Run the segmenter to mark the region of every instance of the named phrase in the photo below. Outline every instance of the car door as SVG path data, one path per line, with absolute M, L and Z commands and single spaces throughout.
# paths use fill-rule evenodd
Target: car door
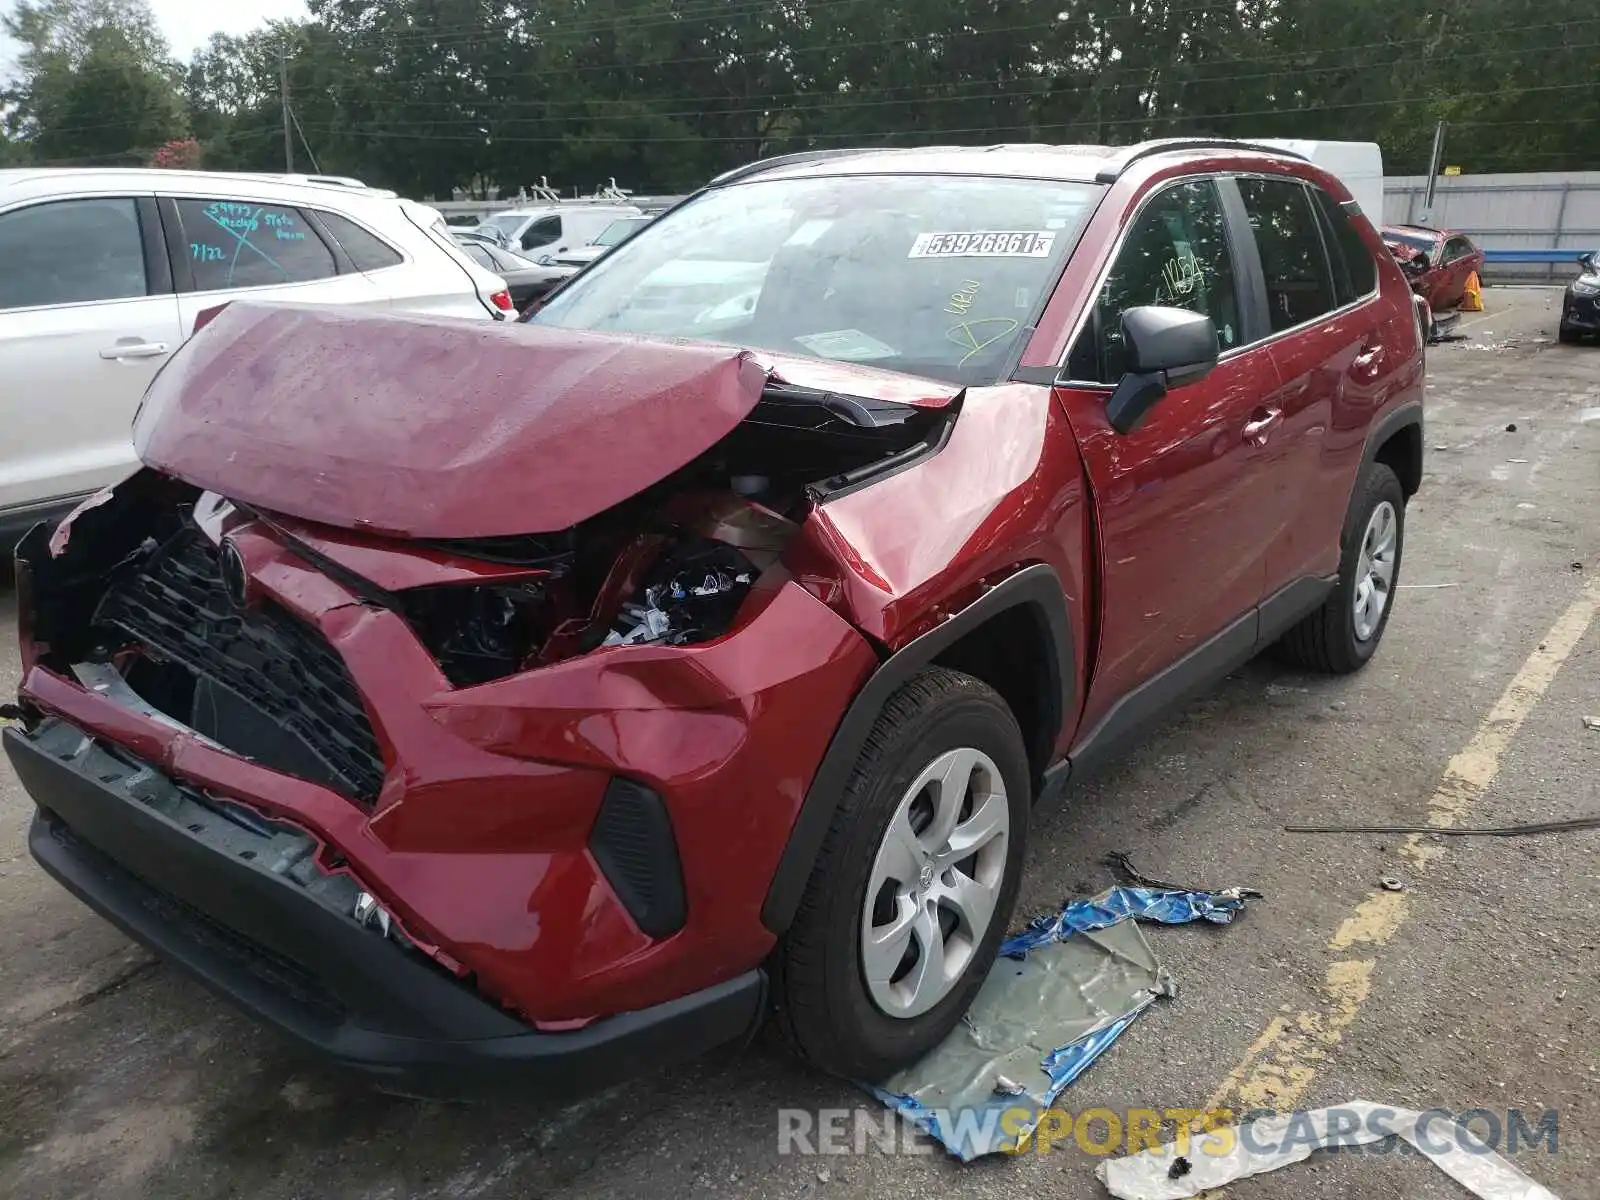
M 130 434 L 131 418 L 153 374 L 183 339 L 153 197 L 107 195 L 32 201 L 0 214 L 0 398 L 0 512 L 88 493 L 120 479 L 136 465 Z
M 557 252 L 563 247 L 564 228 L 562 215 L 553 214 L 534 221 L 522 234 L 519 240 L 520 249 L 536 260 L 543 255 Z
M 1472 244 L 1467 238 L 1457 235 L 1447 239 L 1443 253 L 1443 265 L 1445 269 L 1445 281 L 1442 293 L 1442 307 L 1455 307 L 1463 300 L 1467 281 L 1476 267 L 1476 258 Z
M 183 329 L 190 331 L 203 311 L 237 300 L 249 300 L 387 307 L 388 294 L 364 273 L 353 268 L 341 273 L 338 257 L 320 229 L 299 207 L 238 195 L 178 196 L 161 197 L 162 220 L 167 231 Z
M 1339 540 L 1348 500 L 1348 458 L 1352 441 L 1361 437 L 1381 403 L 1389 373 L 1405 362 L 1405 347 L 1388 344 L 1388 308 L 1378 303 L 1376 266 L 1371 252 L 1341 206 L 1319 188 L 1286 177 L 1237 179 L 1262 275 L 1272 337 L 1270 348 L 1280 383 L 1269 404 L 1277 419 L 1263 437 L 1258 462 L 1271 524 L 1264 532 L 1267 548 L 1266 595 L 1271 596 L 1337 570 Z M 1414 321 L 1407 311 L 1403 334 L 1415 344 Z
M 1253 608 L 1261 597 L 1264 575 L 1263 521 L 1253 470 L 1255 424 L 1264 418 L 1262 399 L 1277 386 L 1270 351 L 1256 341 L 1260 305 L 1246 300 L 1243 260 L 1228 231 L 1221 192 L 1211 178 L 1170 184 L 1147 199 L 1134 216 L 1068 357 L 1064 381 L 1055 388 L 1078 442 L 1096 504 L 1100 586 L 1098 651 L 1081 729 L 1093 731 L 1117 701 L 1187 655 L 1209 649 L 1231 656 L 1248 653 L 1254 642 Z M 1125 436 L 1111 429 L 1104 410 L 1112 387 L 1126 367 L 1119 326 L 1121 312 L 1139 305 L 1179 306 L 1208 314 L 1218 329 L 1220 361 L 1208 378 L 1174 390 L 1157 403 L 1141 426 Z

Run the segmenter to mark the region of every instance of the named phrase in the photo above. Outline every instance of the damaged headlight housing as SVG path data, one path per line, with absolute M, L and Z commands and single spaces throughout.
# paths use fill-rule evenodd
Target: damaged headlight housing
M 1581 277 L 1572 284 L 1574 294 L 1587 296 L 1600 295 L 1600 276 L 1595 277 Z
M 401 595 L 409 624 L 455 687 L 468 687 L 510 675 L 521 669 L 536 647 L 545 597 L 545 584 L 538 579 L 510 583 L 472 586 L 448 585 L 413 589 Z
M 727 630 L 757 575 L 751 561 L 731 545 L 697 538 L 677 545 L 664 555 L 639 593 L 623 604 L 603 645 L 632 645 L 650 643 L 685 644 L 716 637 Z

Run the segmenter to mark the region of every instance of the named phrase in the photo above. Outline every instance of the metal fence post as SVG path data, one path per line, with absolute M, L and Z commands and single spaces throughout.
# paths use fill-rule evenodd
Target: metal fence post
M 1558 203 L 1554 233 L 1553 248 L 1562 249 L 1562 239 L 1568 200 L 1573 186 L 1568 182 L 1563 185 Z M 1547 279 L 1554 282 L 1556 278 L 1556 263 L 1547 265 Z

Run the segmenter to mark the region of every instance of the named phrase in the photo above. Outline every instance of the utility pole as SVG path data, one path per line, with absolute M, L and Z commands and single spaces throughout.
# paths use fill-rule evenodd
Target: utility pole
M 1441 168 L 1446 127 L 1445 122 L 1439 121 L 1436 126 L 1424 196 L 1423 211 L 1421 219 L 1424 223 L 1432 223 L 1432 212 L 1436 196 L 1436 186 Z
M 293 172 L 293 162 L 292 139 L 287 69 L 287 47 L 280 47 L 280 92 L 282 112 L 285 170 L 287 174 Z

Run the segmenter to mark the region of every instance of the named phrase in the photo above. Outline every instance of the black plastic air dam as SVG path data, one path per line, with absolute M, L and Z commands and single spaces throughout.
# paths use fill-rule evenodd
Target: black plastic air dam
M 679 856 L 670 817 L 660 795 L 628 779 L 614 778 L 608 787 L 589 839 L 590 850 L 609 883 L 642 932 L 654 938 L 665 938 L 681 930 L 686 920 L 686 902 Z
M 144 764 L 132 765 L 65 722 L 51 720 L 30 733 L 7 728 L 1 740 L 22 784 L 41 808 L 28 834 L 31 854 L 50 875 L 119 928 L 244 1010 L 312 1051 L 395 1090 L 419 1095 L 473 1097 L 503 1090 L 560 1100 L 750 1037 L 764 1013 L 765 977 L 758 969 L 672 1001 L 602 1019 L 573 1032 L 541 1033 L 387 938 L 334 911 L 259 862 L 221 852 L 139 798 L 148 789 L 178 786 Z

